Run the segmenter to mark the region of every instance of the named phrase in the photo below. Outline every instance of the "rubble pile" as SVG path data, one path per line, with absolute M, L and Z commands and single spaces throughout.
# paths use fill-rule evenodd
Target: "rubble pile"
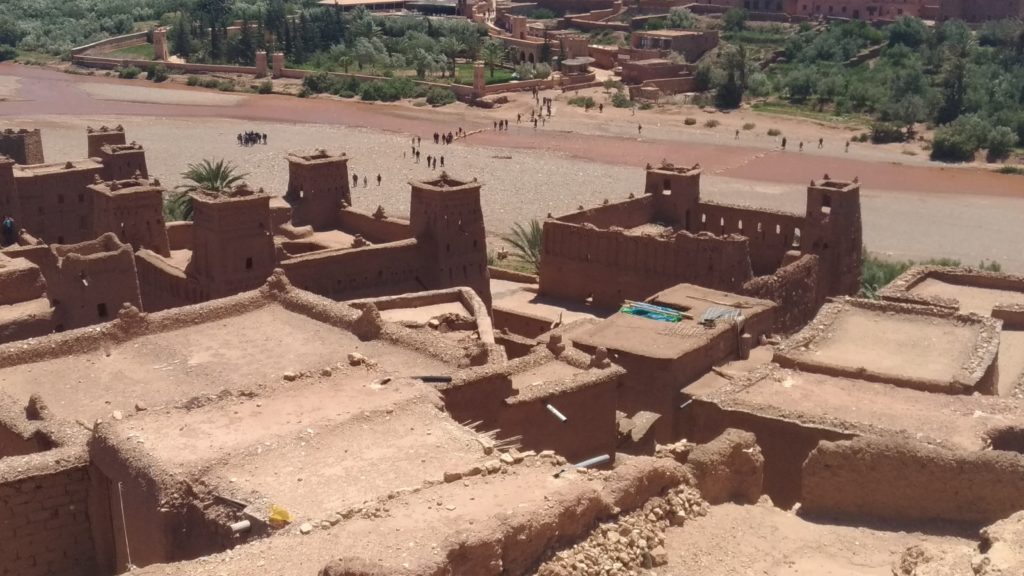
M 538 569 L 536 576 L 638 576 L 648 570 L 668 563 L 668 554 L 664 548 L 665 532 L 670 526 L 682 526 L 687 520 L 706 515 L 709 507 L 696 489 L 686 484 L 669 491 L 665 496 L 649 500 L 642 508 L 621 517 L 616 521 L 601 524 L 591 533 L 590 537 L 570 548 L 560 551 Z

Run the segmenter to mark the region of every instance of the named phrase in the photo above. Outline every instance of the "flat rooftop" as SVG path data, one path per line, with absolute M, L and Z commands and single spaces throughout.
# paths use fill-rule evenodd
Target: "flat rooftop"
M 658 30 L 652 30 L 638 31 L 637 34 L 644 36 L 667 37 L 699 36 L 705 34 L 699 31 L 685 30 L 660 29 Z
M 14 172 L 15 177 L 43 175 L 53 173 L 72 170 L 92 170 L 101 168 L 102 164 L 91 159 L 82 159 L 78 160 L 30 165 L 15 165 Z
M 446 367 L 436 360 L 394 345 L 376 341 L 363 342 L 350 333 L 274 304 L 269 304 L 254 310 L 223 318 L 212 317 L 209 321 L 170 331 L 146 335 L 119 344 L 111 342 L 102 350 L 80 353 L 34 363 L 20 364 L 0 369 L 0 389 L 26 403 L 31 394 L 39 393 L 57 415 L 70 419 L 80 418 L 90 422 L 98 418 L 107 419 L 115 409 L 129 414 L 138 402 L 154 409 L 225 390 L 255 389 L 262 386 L 281 385 L 283 373 L 317 370 L 344 362 L 349 352 L 359 352 L 372 359 L 379 359 L 378 372 L 385 375 L 416 373 L 445 373 Z M 46 339 L 37 339 L 29 345 L 37 345 Z
M 993 308 L 997 305 L 1024 305 L 1024 289 L 1018 291 L 1012 290 L 988 288 L 955 283 L 926 276 L 924 280 L 910 288 L 910 294 L 918 296 L 944 298 L 956 300 L 959 304 L 960 311 L 966 313 L 974 313 L 987 316 L 992 314 Z
M 707 515 L 689 520 L 681 527 L 673 527 L 666 530 L 664 548 L 668 555 L 668 564 L 651 571 L 655 576 L 732 576 L 740 574 L 837 576 L 891 576 L 905 549 L 917 545 L 932 545 L 947 549 L 977 549 L 977 542 L 968 538 L 899 530 L 889 531 L 880 528 L 811 522 L 789 512 L 765 505 L 747 506 L 724 504 L 711 507 Z
M 1017 400 L 990 396 L 938 394 L 850 378 L 831 376 L 787 369 L 772 365 L 747 374 L 735 384 L 727 383 L 718 375 L 711 374 L 687 388 L 683 392 L 728 408 L 755 413 L 764 417 L 798 422 L 805 425 L 821 427 L 859 434 L 903 434 L 924 442 L 960 450 L 982 450 L 986 445 L 985 432 L 990 429 L 1010 425 L 1024 425 L 1024 407 Z M 721 387 L 715 389 L 712 380 L 717 381 Z M 729 372 L 733 367 L 727 364 L 724 369 Z
M 507 311 L 513 313 L 521 313 L 548 320 L 552 323 L 561 320 L 564 325 L 577 320 L 604 318 L 611 314 L 612 310 L 603 310 L 575 303 L 565 302 L 539 295 L 537 284 L 526 284 L 503 280 L 490 279 L 493 308 Z
M 494 457 L 485 455 L 476 433 L 455 423 L 443 413 L 439 395 L 430 385 L 408 379 L 396 379 L 380 385 L 379 372 L 359 366 L 336 370 L 329 376 L 312 376 L 264 394 L 215 402 L 193 410 L 173 409 L 137 414 L 116 424 L 111 435 L 127 445 L 142 442 L 155 465 L 170 474 L 199 478 L 218 493 L 267 509 L 272 504 L 281 505 L 302 521 L 316 521 L 357 507 L 369 500 L 384 499 L 391 491 L 413 488 L 441 479 L 446 471 L 465 470 Z
M 841 375 L 940 392 L 965 393 L 981 386 L 984 375 L 995 361 L 998 342 L 997 322 L 986 318 L 958 315 L 921 307 L 845 299 L 823 307 L 814 321 L 776 350 L 775 361 L 783 365 L 824 374 Z
M 685 319 L 675 324 L 632 315 L 621 311 L 594 326 L 571 330 L 567 337 L 574 342 L 591 347 L 601 347 L 634 355 L 660 359 L 672 359 L 679 358 L 706 345 L 710 339 L 727 331 L 735 331 L 733 319 L 741 315 L 749 319 L 772 309 L 776 306 L 770 302 L 682 283 L 648 298 L 647 303 L 670 308 L 691 315 L 694 319 Z M 700 321 L 705 318 L 715 319 L 713 326 L 704 326 Z

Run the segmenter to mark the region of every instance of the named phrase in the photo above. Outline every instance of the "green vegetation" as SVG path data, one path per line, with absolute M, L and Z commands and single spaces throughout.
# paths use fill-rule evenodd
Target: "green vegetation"
M 9 45 L 0 45 L 0 62 L 8 60 L 14 60 L 17 56 L 17 50 Z
M 540 268 L 543 231 L 542 225 L 536 220 L 531 220 L 526 227 L 518 222 L 513 228 L 510 234 L 502 238 L 513 247 L 513 258 L 521 262 L 526 266 L 529 273 L 536 274 Z
M 780 129 L 774 128 L 770 128 L 767 132 L 768 137 L 769 136 L 776 137 L 781 136 L 782 133 Z
M 697 119 L 692 117 L 688 117 L 684 119 L 684 124 L 688 126 L 693 126 L 697 124 Z
M 164 14 L 177 9 L 180 0 L 4 0 L 0 5 L 0 45 L 13 46 L 22 51 L 33 51 L 55 56 L 67 54 L 72 47 L 103 39 L 112 36 L 130 33 L 136 30 L 136 23 L 157 20 Z
M 435 87 L 429 89 L 426 94 L 426 103 L 432 106 L 438 107 L 453 103 L 456 101 L 456 96 L 451 90 Z
M 622 88 L 614 92 L 611 97 L 611 103 L 613 107 L 620 108 L 631 108 L 634 104 Z
M 531 19 L 540 20 L 545 20 L 557 18 L 558 16 L 555 12 L 549 9 L 543 8 L 536 8 L 527 13 L 527 17 Z
M 926 265 L 958 267 L 963 265 L 959 260 L 945 258 L 931 259 L 917 263 L 911 260 L 889 260 L 881 258 L 870 253 L 865 249 L 862 261 L 861 284 L 861 296 L 876 299 L 879 291 L 908 269 L 917 264 Z M 982 261 L 977 267 L 982 270 L 997 272 L 1002 270 L 1001 265 L 994 261 Z
M 263 81 L 258 85 L 257 92 L 264 95 L 273 93 L 273 82 L 268 79 Z
M 147 43 L 119 49 L 103 55 L 115 58 L 150 60 L 155 58 L 154 48 L 152 44 Z
M 134 66 L 128 66 L 124 67 L 118 67 L 113 70 L 119 78 L 126 79 L 132 79 L 136 78 L 140 75 L 142 71 L 138 68 Z
M 756 124 L 752 123 L 745 123 L 742 127 L 743 130 L 746 131 L 754 130 L 756 128 Z
M 1005 165 L 995 170 L 997 173 L 1011 175 L 1024 175 L 1024 167 L 1019 166 L 1015 165 Z
M 712 129 L 717 127 L 720 126 L 720 122 L 716 119 L 709 119 L 704 123 L 704 127 L 707 128 L 712 128 Z
M 208 159 L 196 164 L 189 164 L 187 170 L 181 174 L 188 183 L 178 187 L 176 194 L 165 201 L 164 209 L 165 217 L 168 221 L 191 220 L 193 216 L 193 205 L 190 193 L 200 190 L 221 194 L 226 194 L 243 181 L 247 174 L 240 174 L 234 165 L 222 159 L 215 162 Z
M 698 71 L 698 86 L 714 93 L 715 104 L 725 109 L 748 97 L 769 98 L 770 102 L 756 104 L 760 109 L 817 119 L 860 122 L 863 117 L 871 127 L 870 140 L 879 143 L 912 140 L 921 122 L 938 126 L 932 150 L 932 159 L 947 161 L 970 161 L 983 149 L 991 161 L 1006 157 L 1024 137 L 1024 25 L 1020 20 L 990 21 L 974 32 L 960 21 L 949 21 L 930 29 L 917 19 L 905 17 L 880 30 L 860 22 L 832 23 L 823 28 L 750 27 L 736 14 L 727 17 L 723 47 L 703 63 Z M 763 72 L 757 64 L 767 53 L 747 48 L 763 42 L 774 44 L 782 40 L 783 58 Z
M 158 83 L 166 81 L 169 76 L 169 72 L 165 65 L 159 64 L 150 64 L 147 69 L 147 79 L 153 82 Z
M 576 96 L 569 99 L 568 104 L 572 106 L 583 107 L 588 110 L 596 106 L 596 104 L 593 98 L 588 96 Z

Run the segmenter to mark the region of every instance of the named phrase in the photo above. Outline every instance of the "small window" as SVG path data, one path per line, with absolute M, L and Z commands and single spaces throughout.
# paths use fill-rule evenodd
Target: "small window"
M 108 318 L 108 312 L 107 307 L 105 303 L 101 303 L 97 305 L 97 311 L 99 318 Z
M 252 257 L 248 257 L 245 264 L 246 266 L 246 270 L 250 270 L 253 269 L 253 261 Z

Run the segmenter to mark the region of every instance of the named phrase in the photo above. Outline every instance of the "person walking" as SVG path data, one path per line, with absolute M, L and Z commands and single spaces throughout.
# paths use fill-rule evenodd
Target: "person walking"
M 378 187 L 381 186 L 382 178 L 381 174 L 378 174 L 377 177 L 377 185 Z
M 440 167 L 443 168 L 445 167 L 445 163 L 444 156 L 440 156 Z
M 781 141 L 781 148 L 784 152 L 786 150 L 787 144 L 787 138 L 785 137 L 783 137 Z
M 353 187 L 356 187 L 358 184 L 358 177 L 356 173 L 353 173 L 352 177 L 353 183 Z
M 818 147 L 818 149 L 822 149 L 823 147 L 823 138 L 819 138 Z

